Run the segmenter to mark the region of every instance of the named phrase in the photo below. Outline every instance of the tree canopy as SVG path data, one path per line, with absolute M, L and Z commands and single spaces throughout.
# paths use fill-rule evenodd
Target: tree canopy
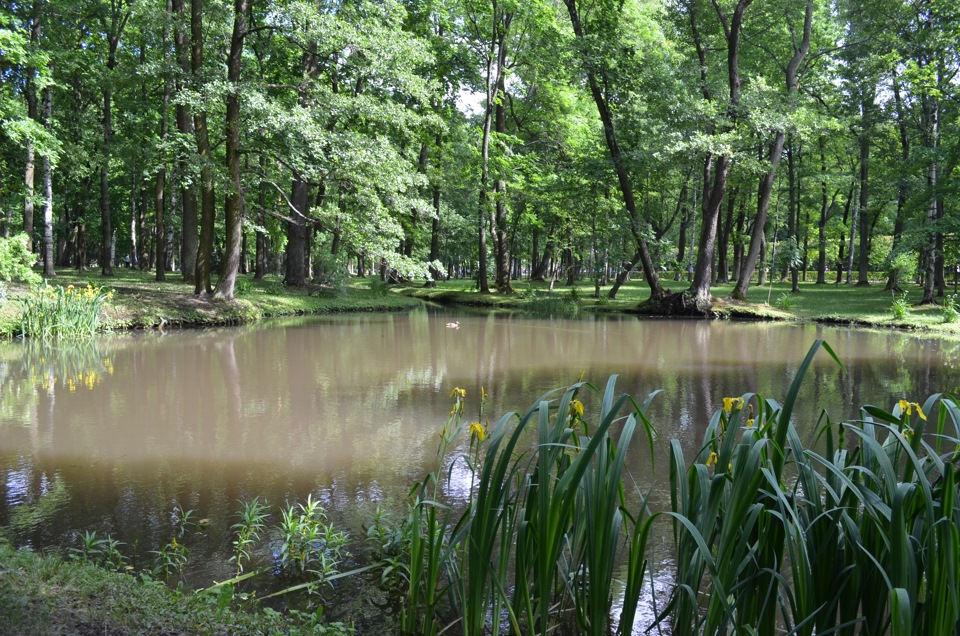
M 710 305 L 710 284 L 734 281 L 737 299 L 769 276 L 864 285 L 922 280 L 926 303 L 945 293 L 947 271 L 960 266 L 957 246 L 960 145 L 960 7 L 950 0 L 769 0 L 532 0 L 30 0 L 0 6 L 0 226 L 5 236 L 24 231 L 49 277 L 56 266 L 98 267 L 105 277 L 120 265 L 156 270 L 158 280 L 177 271 L 200 293 L 232 298 L 237 274 L 282 276 L 287 285 L 339 285 L 347 274 L 427 283 L 449 277 L 474 277 L 479 288 L 508 293 L 518 277 L 571 283 L 588 276 L 612 296 L 631 273 L 645 276 L 653 300 L 670 311 L 701 313 Z M 691 280 L 685 295 L 670 295 L 659 282 L 665 277 Z

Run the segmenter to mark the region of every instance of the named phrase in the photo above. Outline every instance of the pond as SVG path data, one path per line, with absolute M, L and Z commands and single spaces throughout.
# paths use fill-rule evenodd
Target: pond
M 798 364 L 816 338 L 826 339 L 846 366 L 821 353 L 804 383 L 795 419 L 801 431 L 810 435 L 824 407 L 834 420 L 856 417 L 858 406 L 870 403 L 890 408 L 900 398 L 921 402 L 934 391 L 956 391 L 960 385 L 960 344 L 901 332 L 877 332 L 803 324 L 639 319 L 635 317 L 590 317 L 580 320 L 528 318 L 515 315 L 455 313 L 422 309 L 409 314 L 355 315 L 291 320 L 232 329 L 110 335 L 89 343 L 48 348 L 16 341 L 0 348 L 0 522 L 19 545 L 72 547 L 86 529 L 121 540 L 137 567 L 148 566 L 152 551 L 173 537 L 181 508 L 210 523 L 190 534 L 187 584 L 200 586 L 232 576 L 230 528 L 242 501 L 258 496 L 276 505 L 315 496 L 325 504 L 333 521 L 359 542 L 376 505 L 402 512 L 409 488 L 434 466 L 439 432 L 449 415 L 454 387 L 466 389 L 466 417 L 476 420 L 482 389 L 487 395 L 484 411 L 493 422 L 508 411 L 528 409 L 543 392 L 584 379 L 602 388 L 611 374 L 619 374 L 617 386 L 640 400 L 659 389 L 647 413 L 662 439 L 678 438 L 691 455 L 697 451 L 704 428 L 724 397 L 753 391 L 782 401 Z M 631 452 L 629 481 L 642 491 L 655 487 L 654 502 L 666 500 L 666 460 L 655 462 L 639 443 Z

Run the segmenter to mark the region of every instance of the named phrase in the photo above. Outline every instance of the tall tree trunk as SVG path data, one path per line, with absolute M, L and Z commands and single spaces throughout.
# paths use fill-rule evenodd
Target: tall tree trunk
M 499 293 L 513 293 L 510 278 L 510 255 L 507 232 L 507 189 L 506 180 L 499 176 L 496 181 L 494 188 L 495 203 L 494 208 L 494 216 L 491 229 L 493 234 L 496 258 L 495 271 L 495 287 Z M 495 130 L 498 135 L 502 135 L 506 133 L 505 88 L 505 74 L 501 72 L 497 86 L 497 96 L 495 100 Z M 504 153 L 502 137 L 498 144 L 499 150 Z
M 734 282 L 739 281 L 743 267 L 744 245 L 742 238 L 746 224 L 746 211 L 747 197 L 741 197 L 738 210 L 735 227 L 735 241 L 733 251 L 733 265 L 732 267 Z
M 196 189 L 186 169 L 189 164 L 182 155 L 178 152 L 176 172 L 179 178 L 177 185 L 180 189 L 180 197 L 182 206 L 181 219 L 181 253 L 180 257 L 183 280 L 188 283 L 195 283 L 197 254 L 199 241 L 198 232 Z M 183 78 L 189 78 L 191 73 L 191 55 L 189 37 L 189 26 L 186 21 L 184 0 L 173 0 L 175 54 Z M 176 107 L 176 119 L 178 131 L 182 136 L 187 137 L 193 135 L 194 129 L 189 106 L 179 102 Z M 184 90 L 183 81 L 178 74 L 176 89 L 179 94 Z
M 216 210 L 216 202 L 212 166 L 212 157 L 207 124 L 207 112 L 199 108 L 193 115 L 194 133 L 201 161 L 201 217 L 194 277 L 195 294 L 204 295 L 212 293 L 211 276 Z M 191 71 L 194 83 L 198 84 L 203 73 L 203 29 L 202 24 L 203 0 L 191 0 Z
M 493 27 L 487 51 L 485 82 L 486 98 L 481 143 L 481 181 L 479 199 L 477 230 L 478 234 L 478 262 L 477 283 L 480 291 L 486 293 L 490 292 L 487 269 L 486 219 L 495 217 L 496 193 L 491 197 L 489 190 L 490 177 L 489 168 L 491 131 L 495 114 L 495 103 L 506 60 L 506 42 L 514 14 L 509 11 L 500 11 L 498 0 L 492 0 L 493 14 Z
M 35 145 L 33 139 L 28 137 L 26 141 L 26 156 L 24 176 L 25 191 L 23 225 L 24 232 L 27 236 L 27 250 L 34 251 L 33 241 L 35 206 L 34 198 L 36 159 Z M 39 114 L 36 81 L 35 82 L 36 69 L 32 66 L 28 66 L 26 70 L 26 83 L 25 90 L 27 102 L 28 117 L 34 121 L 39 121 Z M 42 0 L 34 0 L 31 11 L 30 26 L 30 42 L 32 47 L 38 47 L 41 29 L 40 11 Z
M 433 216 L 431 226 L 431 236 L 430 249 L 428 259 L 431 264 L 429 268 L 431 280 L 428 280 L 426 286 L 436 286 L 436 281 L 442 276 L 441 272 L 433 263 L 438 262 L 440 257 L 440 240 L 441 222 L 440 218 L 441 202 L 441 186 L 438 180 L 435 179 L 431 186 L 432 194 L 432 208 Z M 436 159 L 438 166 L 441 158 L 442 137 L 441 133 L 436 135 Z
M 254 280 L 261 280 L 265 277 L 267 263 L 266 252 L 266 235 L 264 231 L 259 229 L 265 227 L 266 217 L 266 201 L 267 185 L 265 181 L 266 159 L 266 155 L 261 153 L 259 157 L 260 182 L 258 190 L 257 230 L 256 235 L 254 275 Z
M 769 170 L 761 179 L 758 195 L 757 217 L 755 221 L 750 243 L 743 265 L 743 272 L 730 296 L 735 299 L 746 300 L 751 279 L 756 269 L 760 253 L 760 244 L 765 241 L 764 229 L 775 180 L 785 141 L 785 131 L 779 130 L 771 144 L 768 156 Z M 786 68 L 785 82 L 789 98 L 793 98 L 798 92 L 798 71 L 810 47 L 812 31 L 813 5 L 812 0 L 807 0 L 806 4 L 802 40 L 799 44 L 793 42 L 794 53 Z
M 939 175 L 939 167 L 936 157 L 940 139 L 940 108 L 939 101 L 936 97 L 926 94 L 921 99 L 924 129 L 923 142 L 932 156 L 927 172 L 927 187 L 930 193 L 930 199 L 927 215 L 927 228 L 928 242 L 924 249 L 924 260 L 923 264 L 924 274 L 923 294 L 920 303 L 925 304 L 935 303 L 934 293 L 936 285 L 936 253 L 938 244 L 936 227 L 939 214 L 938 195 L 937 191 Z
M 829 211 L 828 202 L 827 166 L 825 152 L 825 142 L 822 137 L 819 141 L 819 145 L 821 169 L 821 205 L 820 216 L 818 224 L 818 251 L 817 274 L 816 284 L 821 285 L 826 283 L 826 229 Z
M 53 206 L 52 173 L 51 162 L 49 154 L 44 154 L 42 160 L 44 195 L 44 208 L 43 219 L 44 223 L 43 240 L 43 276 L 48 279 L 56 276 L 54 265 Z M 43 109 L 42 122 L 48 133 L 52 128 L 52 103 L 51 90 L 46 86 L 43 90 Z
M 788 200 L 788 238 L 792 239 L 791 246 L 795 250 L 799 250 L 799 210 L 798 205 L 799 191 L 799 180 L 797 174 L 797 161 L 796 156 L 799 151 L 791 133 L 789 137 L 788 160 L 788 187 L 789 191 Z M 788 264 L 792 283 L 791 293 L 799 293 L 798 266 L 795 253 L 791 254 Z
M 227 170 L 231 183 L 231 189 L 226 196 L 225 228 L 226 236 L 225 255 L 220 278 L 214 291 L 214 297 L 233 301 L 236 278 L 239 270 L 242 235 L 243 190 L 241 178 L 239 85 L 242 66 L 242 57 L 244 41 L 247 29 L 246 23 L 247 13 L 251 0 L 234 0 L 234 22 L 228 64 L 228 82 L 230 86 L 226 101 L 226 158 Z
M 666 293 L 660 282 L 658 273 L 651 258 L 647 244 L 640 232 L 641 223 L 634 196 L 632 183 L 623 158 L 616 135 L 613 118 L 597 75 L 598 69 L 588 54 L 584 59 L 589 87 L 603 125 L 605 139 L 617 176 L 623 198 L 630 220 L 630 230 L 634 238 L 646 281 L 650 289 L 650 300 L 659 301 L 665 297 Z M 582 42 L 586 41 L 576 0 L 565 0 L 576 38 Z M 598 71 L 603 74 L 602 68 Z
M 707 204 L 704 208 L 695 267 L 691 286 L 687 293 L 697 311 L 705 313 L 711 305 L 710 286 L 713 278 L 712 271 L 717 233 L 717 223 L 726 190 L 731 158 L 725 154 L 717 158 L 713 171 L 713 179 Z M 737 122 L 742 80 L 739 71 L 739 48 L 744 15 L 752 0 L 738 0 L 729 20 L 717 2 L 713 3 L 724 30 L 727 47 L 727 63 L 729 92 L 728 115 L 730 121 L 725 130 L 729 131 L 735 128 Z M 705 193 L 709 183 L 705 180 L 704 185 Z
M 116 53 L 122 32 L 130 15 L 130 11 L 124 0 L 111 0 L 111 9 L 108 23 L 102 21 L 106 31 L 108 48 L 107 71 L 103 86 L 103 152 L 101 169 L 100 202 L 102 235 L 101 248 L 101 275 L 106 276 L 113 276 L 113 233 L 110 209 L 109 184 L 109 169 L 112 147 L 112 86 L 116 64 Z
M 165 222 L 166 164 L 165 150 L 168 133 L 168 114 L 170 98 L 170 85 L 166 73 L 169 63 L 169 53 L 167 45 L 168 35 L 167 23 L 165 20 L 162 33 L 163 67 L 164 71 L 160 137 L 161 141 L 160 165 L 156 178 L 154 199 L 156 236 L 156 273 L 155 277 L 157 281 L 164 281 L 167 265 L 167 248 Z M 167 0 L 167 16 L 173 18 L 172 0 Z
M 863 128 L 859 142 L 860 150 L 860 169 L 859 173 L 860 189 L 859 215 L 860 221 L 860 250 L 858 264 L 858 287 L 869 286 L 870 224 L 869 191 L 869 164 L 871 113 L 875 91 L 867 90 L 862 106 Z
M 287 286 L 301 287 L 305 284 L 309 274 L 308 265 L 309 244 L 307 226 L 308 204 L 308 182 L 300 175 L 295 175 L 291 188 L 291 202 L 294 209 L 287 224 L 286 267 L 284 281 Z M 305 110 L 311 107 L 309 96 L 311 81 L 317 77 L 319 67 L 316 43 L 311 43 L 301 56 L 301 82 L 297 89 L 299 106 Z M 333 128 L 328 123 L 328 130 Z
M 729 282 L 729 268 L 728 263 L 729 241 L 733 226 L 734 220 L 734 211 L 736 207 L 739 192 L 739 188 L 734 188 L 727 198 L 727 207 L 726 220 L 722 227 L 722 231 L 718 231 L 719 237 L 717 265 L 716 275 L 715 279 L 718 284 L 725 284 Z

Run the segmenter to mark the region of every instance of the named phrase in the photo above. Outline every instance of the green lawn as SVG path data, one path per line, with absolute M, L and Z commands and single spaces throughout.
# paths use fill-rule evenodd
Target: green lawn
M 418 299 L 447 304 L 546 312 L 558 308 L 608 313 L 637 312 L 639 304 L 649 296 L 648 288 L 641 278 L 623 285 L 616 300 L 606 298 L 610 287 L 603 288 L 599 299 L 594 298 L 594 284 L 584 280 L 572 288 L 558 280 L 551 295 L 547 284 L 521 280 L 513 282 L 515 294 L 479 294 L 472 280 L 443 281 L 434 288 L 424 288 L 422 284 L 392 286 L 388 289 L 374 278 L 350 278 L 341 290 L 311 286 L 301 289 L 286 288 L 279 277 L 271 276 L 255 282 L 250 274 L 239 276 L 235 302 L 216 301 L 195 296 L 191 285 L 183 283 L 178 274 L 170 274 L 166 282 L 155 282 L 153 273 L 117 267 L 114 277 L 102 277 L 97 269 L 81 274 L 71 269 L 60 270 L 50 284 L 104 287 L 114 293 L 105 313 L 106 324 L 111 329 L 239 324 L 270 317 L 354 311 L 399 311 L 418 306 Z M 789 282 L 751 288 L 746 304 L 728 300 L 731 284 L 713 287 L 717 317 L 777 320 L 809 320 L 925 330 L 942 335 L 960 335 L 960 322 L 944 324 L 942 307 L 910 305 L 903 320 L 895 320 L 892 313 L 893 296 L 879 283 L 863 288 L 845 285 L 801 283 L 799 293 L 791 294 Z M 0 334 L 11 335 L 18 331 L 19 306 L 15 299 L 28 290 L 11 284 L 10 300 L 0 305 Z M 908 300 L 918 301 L 922 292 L 916 285 L 904 285 Z M 664 286 L 673 291 L 682 291 L 689 285 L 683 281 L 663 280 Z

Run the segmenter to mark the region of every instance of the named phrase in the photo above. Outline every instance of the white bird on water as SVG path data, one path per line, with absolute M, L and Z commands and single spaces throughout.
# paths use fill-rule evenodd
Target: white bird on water
M 455 329 L 459 329 L 460 325 L 460 321 L 458 321 L 454 322 L 446 323 L 446 327 L 448 328 Z

